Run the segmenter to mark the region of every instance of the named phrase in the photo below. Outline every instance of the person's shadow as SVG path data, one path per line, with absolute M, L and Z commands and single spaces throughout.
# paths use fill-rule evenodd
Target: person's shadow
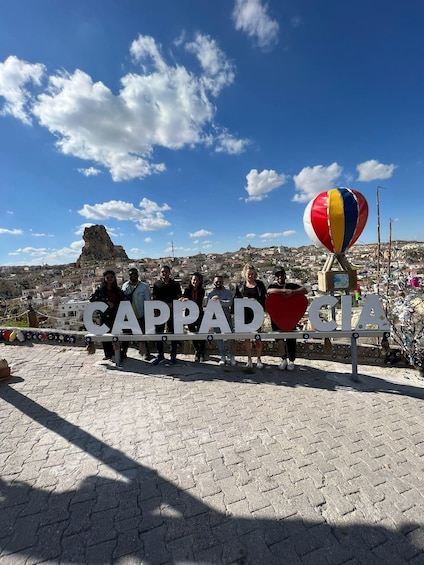
M 338 526 L 328 524 L 320 513 L 309 511 L 310 520 L 296 517 L 296 508 L 282 498 L 276 519 L 263 519 L 260 512 L 251 511 L 251 518 L 232 515 L 225 504 L 225 496 L 238 498 L 230 492 L 221 499 L 221 509 L 212 508 L 162 476 L 153 469 L 144 466 L 78 427 L 26 397 L 9 386 L 0 386 L 0 398 L 47 429 L 52 431 L 121 475 L 123 480 L 89 476 L 77 487 L 60 493 L 48 488 L 35 488 L 30 482 L 13 480 L 13 470 L 5 463 L 9 478 L 0 478 L 0 564 L 44 562 L 90 564 L 125 563 L 125 556 L 145 565 L 192 564 L 284 565 L 330 563 L 377 563 L 399 565 L 403 563 L 424 563 L 424 524 L 404 522 L 400 530 L 396 532 L 383 526 L 357 524 Z M 37 469 L 35 464 L 32 477 L 37 478 Z

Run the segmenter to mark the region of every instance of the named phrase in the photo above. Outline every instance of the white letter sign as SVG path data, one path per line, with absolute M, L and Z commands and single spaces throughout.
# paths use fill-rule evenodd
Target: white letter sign
M 244 299 L 236 298 L 234 301 L 234 310 L 235 332 L 256 332 L 263 323 L 264 317 L 264 311 L 262 306 L 257 300 L 251 299 Z M 244 313 L 245 309 L 250 309 L 253 313 L 253 321 L 245 325 L 244 318 Z

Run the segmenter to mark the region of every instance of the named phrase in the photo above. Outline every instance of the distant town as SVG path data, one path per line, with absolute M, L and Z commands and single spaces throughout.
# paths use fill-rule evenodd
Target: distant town
M 262 248 L 247 246 L 234 252 L 198 254 L 192 256 L 130 259 L 119 257 L 108 261 L 108 255 L 93 260 L 54 266 L 0 266 L 0 323 L 7 326 L 9 320 L 18 319 L 26 313 L 29 306 L 37 312 L 43 326 L 64 331 L 84 330 L 82 319 L 83 310 L 95 288 L 101 281 L 105 268 L 111 268 L 116 271 L 119 285 L 128 279 L 128 267 L 138 267 L 140 278 L 151 286 L 158 279 L 161 265 L 167 264 L 171 267 L 173 277 L 180 281 L 183 287 L 188 284 L 190 274 L 196 271 L 203 273 L 205 287 L 210 289 L 215 273 L 224 276 L 225 285 L 234 291 L 241 278 L 241 272 L 244 265 L 249 262 L 256 267 L 260 278 L 267 286 L 273 279 L 276 268 L 283 266 L 287 272 L 287 280 L 307 286 L 311 297 L 321 294 L 318 285 L 318 276 L 329 256 L 327 250 L 310 245 L 297 248 L 277 246 Z M 424 242 L 395 241 L 390 244 L 356 244 L 346 252 L 346 257 L 352 268 L 356 270 L 358 282 L 363 296 L 367 294 L 378 294 L 383 300 L 407 288 L 412 277 L 417 277 L 422 287 L 424 271 Z

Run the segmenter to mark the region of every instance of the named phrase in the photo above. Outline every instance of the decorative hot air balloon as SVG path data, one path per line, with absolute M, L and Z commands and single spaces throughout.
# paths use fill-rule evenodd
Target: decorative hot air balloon
M 306 233 L 315 244 L 325 247 L 331 252 L 337 255 L 341 255 L 356 242 L 365 227 L 368 216 L 368 205 L 364 195 L 353 189 L 341 187 L 330 189 L 317 195 L 307 206 L 305 210 L 303 220 Z

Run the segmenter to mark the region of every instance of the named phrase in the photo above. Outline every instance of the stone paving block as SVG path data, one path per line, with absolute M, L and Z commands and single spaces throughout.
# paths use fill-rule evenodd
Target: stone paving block
M 70 505 L 69 510 L 70 514 L 69 523 L 64 533 L 65 536 L 70 536 L 79 533 L 83 531 L 89 531 L 92 526 L 91 518 L 90 517 L 94 503 L 92 500 L 85 502 L 80 502 Z
M 292 539 L 290 538 L 274 544 L 270 547 L 270 551 L 273 553 L 280 564 L 285 563 L 292 565 L 303 565 L 303 561 L 297 553 L 292 543 Z
M 92 545 L 86 549 L 86 563 L 106 563 L 110 560 L 110 556 L 113 555 L 116 545 L 116 541 L 114 540 L 112 541 L 107 541 Z
M 89 357 L 84 352 L 38 344 L 29 348 L 7 347 L 18 363 L 21 379 L 0 386 L 0 462 L 0 488 L 5 494 L 0 505 L 0 564 L 13 554 L 13 564 L 56 561 L 50 558 L 61 550 L 62 562 L 102 564 L 115 558 L 119 565 L 141 563 L 195 565 L 257 563 L 318 563 L 326 557 L 330 565 L 381 563 L 393 558 L 395 546 L 401 559 L 416 565 L 422 558 L 423 504 L 422 448 L 422 400 L 414 395 L 420 383 L 392 378 L 391 395 L 383 390 L 384 379 L 363 373 L 357 385 L 326 361 L 325 370 L 315 374 L 319 362 L 301 363 L 303 369 L 286 376 L 272 368 L 271 362 L 261 374 L 244 375 L 239 367 L 225 373 L 223 381 L 215 366 L 207 363 L 198 369 L 182 357 L 178 366 L 153 368 L 135 358 L 120 370 L 100 361 L 101 351 Z M 31 546 L 32 555 L 25 548 L 14 552 L 14 524 L 17 519 Z M 35 535 L 42 531 L 48 552 L 44 555 Z M 232 547 L 244 549 L 242 555 L 232 551 Z M 14 439 L 3 433 L 6 426 Z

